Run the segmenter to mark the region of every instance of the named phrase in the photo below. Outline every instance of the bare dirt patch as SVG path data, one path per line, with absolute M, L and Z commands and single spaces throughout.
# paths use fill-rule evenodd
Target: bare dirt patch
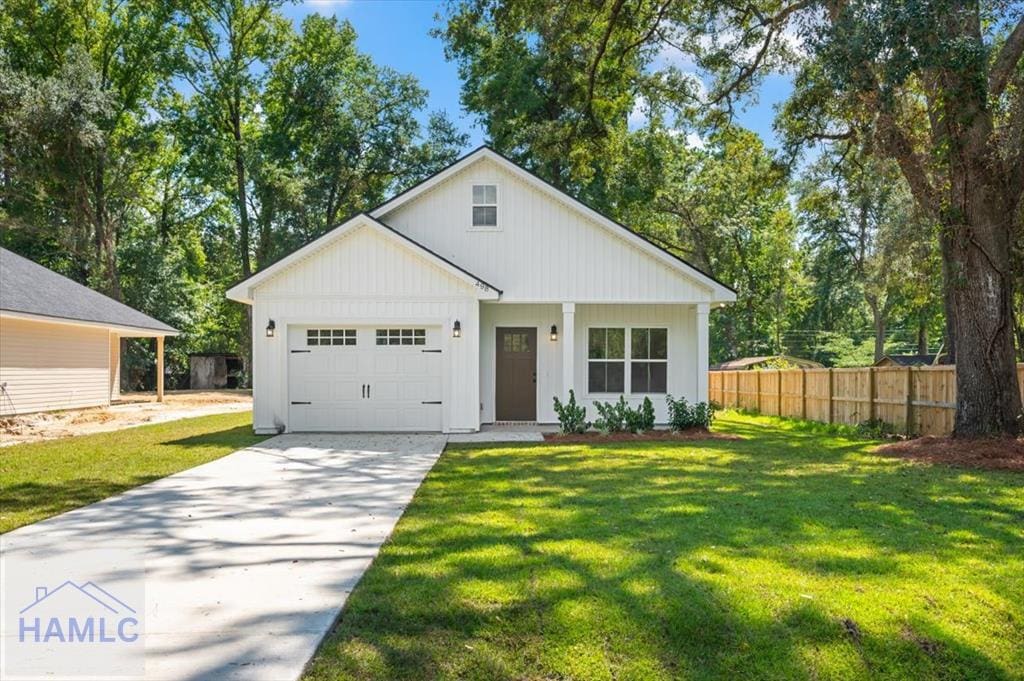
M 122 395 L 122 399 L 108 407 L 104 407 L 19 415 L 0 419 L 0 447 L 16 444 L 110 431 L 142 425 L 193 417 L 251 409 L 252 399 L 249 391 L 176 391 L 166 393 L 164 403 L 157 402 L 155 393 L 128 393 Z
M 604 434 L 597 432 L 590 432 L 579 434 L 544 433 L 544 440 L 566 444 L 595 444 L 617 442 L 672 441 L 719 440 L 741 440 L 740 435 L 712 432 L 702 428 L 696 428 L 683 431 L 657 430 L 640 433 L 623 432 Z
M 961 440 L 948 437 L 936 437 L 928 436 L 880 446 L 876 451 L 882 455 L 899 457 L 931 464 L 943 464 L 961 467 L 1000 470 L 1024 471 L 1024 438 L 984 438 L 968 440 Z

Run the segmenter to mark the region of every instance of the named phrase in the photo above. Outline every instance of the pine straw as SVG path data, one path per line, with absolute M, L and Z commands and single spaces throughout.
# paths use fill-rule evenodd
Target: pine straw
M 960 467 L 996 470 L 1024 471 L 1024 438 L 993 438 L 961 439 L 928 436 L 880 446 L 876 451 L 880 454 L 905 458 L 926 463 L 943 464 Z
M 683 431 L 655 430 L 642 433 L 622 432 L 603 434 L 599 432 L 590 431 L 582 434 L 545 433 L 544 437 L 546 441 L 563 444 L 595 444 L 617 442 L 674 441 L 717 440 L 741 440 L 740 436 L 734 434 L 715 432 L 711 432 L 703 428 L 694 428 Z

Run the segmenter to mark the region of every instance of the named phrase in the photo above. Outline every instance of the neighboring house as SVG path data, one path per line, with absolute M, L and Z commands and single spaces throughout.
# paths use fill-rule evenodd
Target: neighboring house
M 774 369 L 782 367 L 805 368 L 824 368 L 823 364 L 815 361 L 782 354 L 777 355 L 749 357 L 736 359 L 711 366 L 712 371 L 754 370 L 765 369 Z
M 43 411 L 106 405 L 119 397 L 120 365 L 120 339 L 127 337 L 152 337 L 157 339 L 157 376 L 158 400 L 163 398 L 163 338 L 178 334 L 172 327 L 5 249 L 0 248 L 0 416 Z
M 878 367 L 906 367 L 940 365 L 948 363 L 946 354 L 939 355 L 933 354 L 914 354 L 912 355 L 885 355 L 872 365 Z
M 231 288 L 227 297 L 252 305 L 254 426 L 257 432 L 358 430 L 471 432 L 490 422 L 557 422 L 552 400 L 573 391 L 594 417 L 593 400 L 613 400 L 624 394 L 633 405 L 650 395 L 661 423 L 666 420 L 665 392 L 694 401 L 707 400 L 708 316 L 712 307 L 735 300 L 735 291 L 488 149 L 481 148 L 368 213 L 357 216 Z

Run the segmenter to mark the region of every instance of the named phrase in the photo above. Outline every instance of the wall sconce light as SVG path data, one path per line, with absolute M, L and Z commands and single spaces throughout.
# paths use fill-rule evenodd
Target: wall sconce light
M 459 320 L 456 320 L 453 325 L 453 330 L 452 334 L 454 338 L 461 338 L 461 324 Z
M 557 325 L 553 324 L 550 329 L 550 341 L 558 341 L 558 330 Z
M 270 319 L 266 327 L 266 337 L 271 338 L 275 336 L 276 325 L 274 320 Z

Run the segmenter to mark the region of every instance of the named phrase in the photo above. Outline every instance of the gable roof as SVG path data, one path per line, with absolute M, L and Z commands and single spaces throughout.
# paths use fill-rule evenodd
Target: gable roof
M 747 357 L 730 360 L 710 367 L 709 370 L 717 371 L 738 370 L 744 370 L 769 361 L 782 361 L 797 365 L 802 368 L 824 368 L 823 364 L 816 361 L 783 354 L 775 355 Z
M 445 168 L 369 211 L 370 216 L 379 218 L 421 195 L 480 160 L 487 159 L 499 164 L 528 185 L 582 213 L 596 223 L 621 237 L 644 252 L 667 265 L 674 270 L 690 277 L 712 290 L 716 301 L 734 301 L 737 294 L 734 289 L 697 268 L 685 260 L 624 225 L 610 218 L 530 171 L 525 169 L 488 146 L 482 145 Z
M 878 366 L 888 360 L 897 365 L 902 366 L 926 366 L 947 363 L 947 355 L 943 354 L 937 357 L 935 354 L 909 354 L 905 355 L 891 354 L 886 354 L 874 365 Z
M 425 259 L 478 290 L 480 299 L 497 299 L 503 293 L 500 289 L 419 243 L 408 236 L 381 222 L 367 213 L 361 213 L 352 217 L 333 229 L 283 257 L 229 288 L 226 294 L 228 298 L 239 302 L 252 303 L 252 289 L 303 258 L 311 256 L 347 234 L 361 227 L 367 227 L 389 239 L 415 252 Z
M 0 248 L 0 311 L 29 316 L 116 327 L 131 330 L 135 329 L 175 336 L 179 332 L 169 325 L 4 248 Z

